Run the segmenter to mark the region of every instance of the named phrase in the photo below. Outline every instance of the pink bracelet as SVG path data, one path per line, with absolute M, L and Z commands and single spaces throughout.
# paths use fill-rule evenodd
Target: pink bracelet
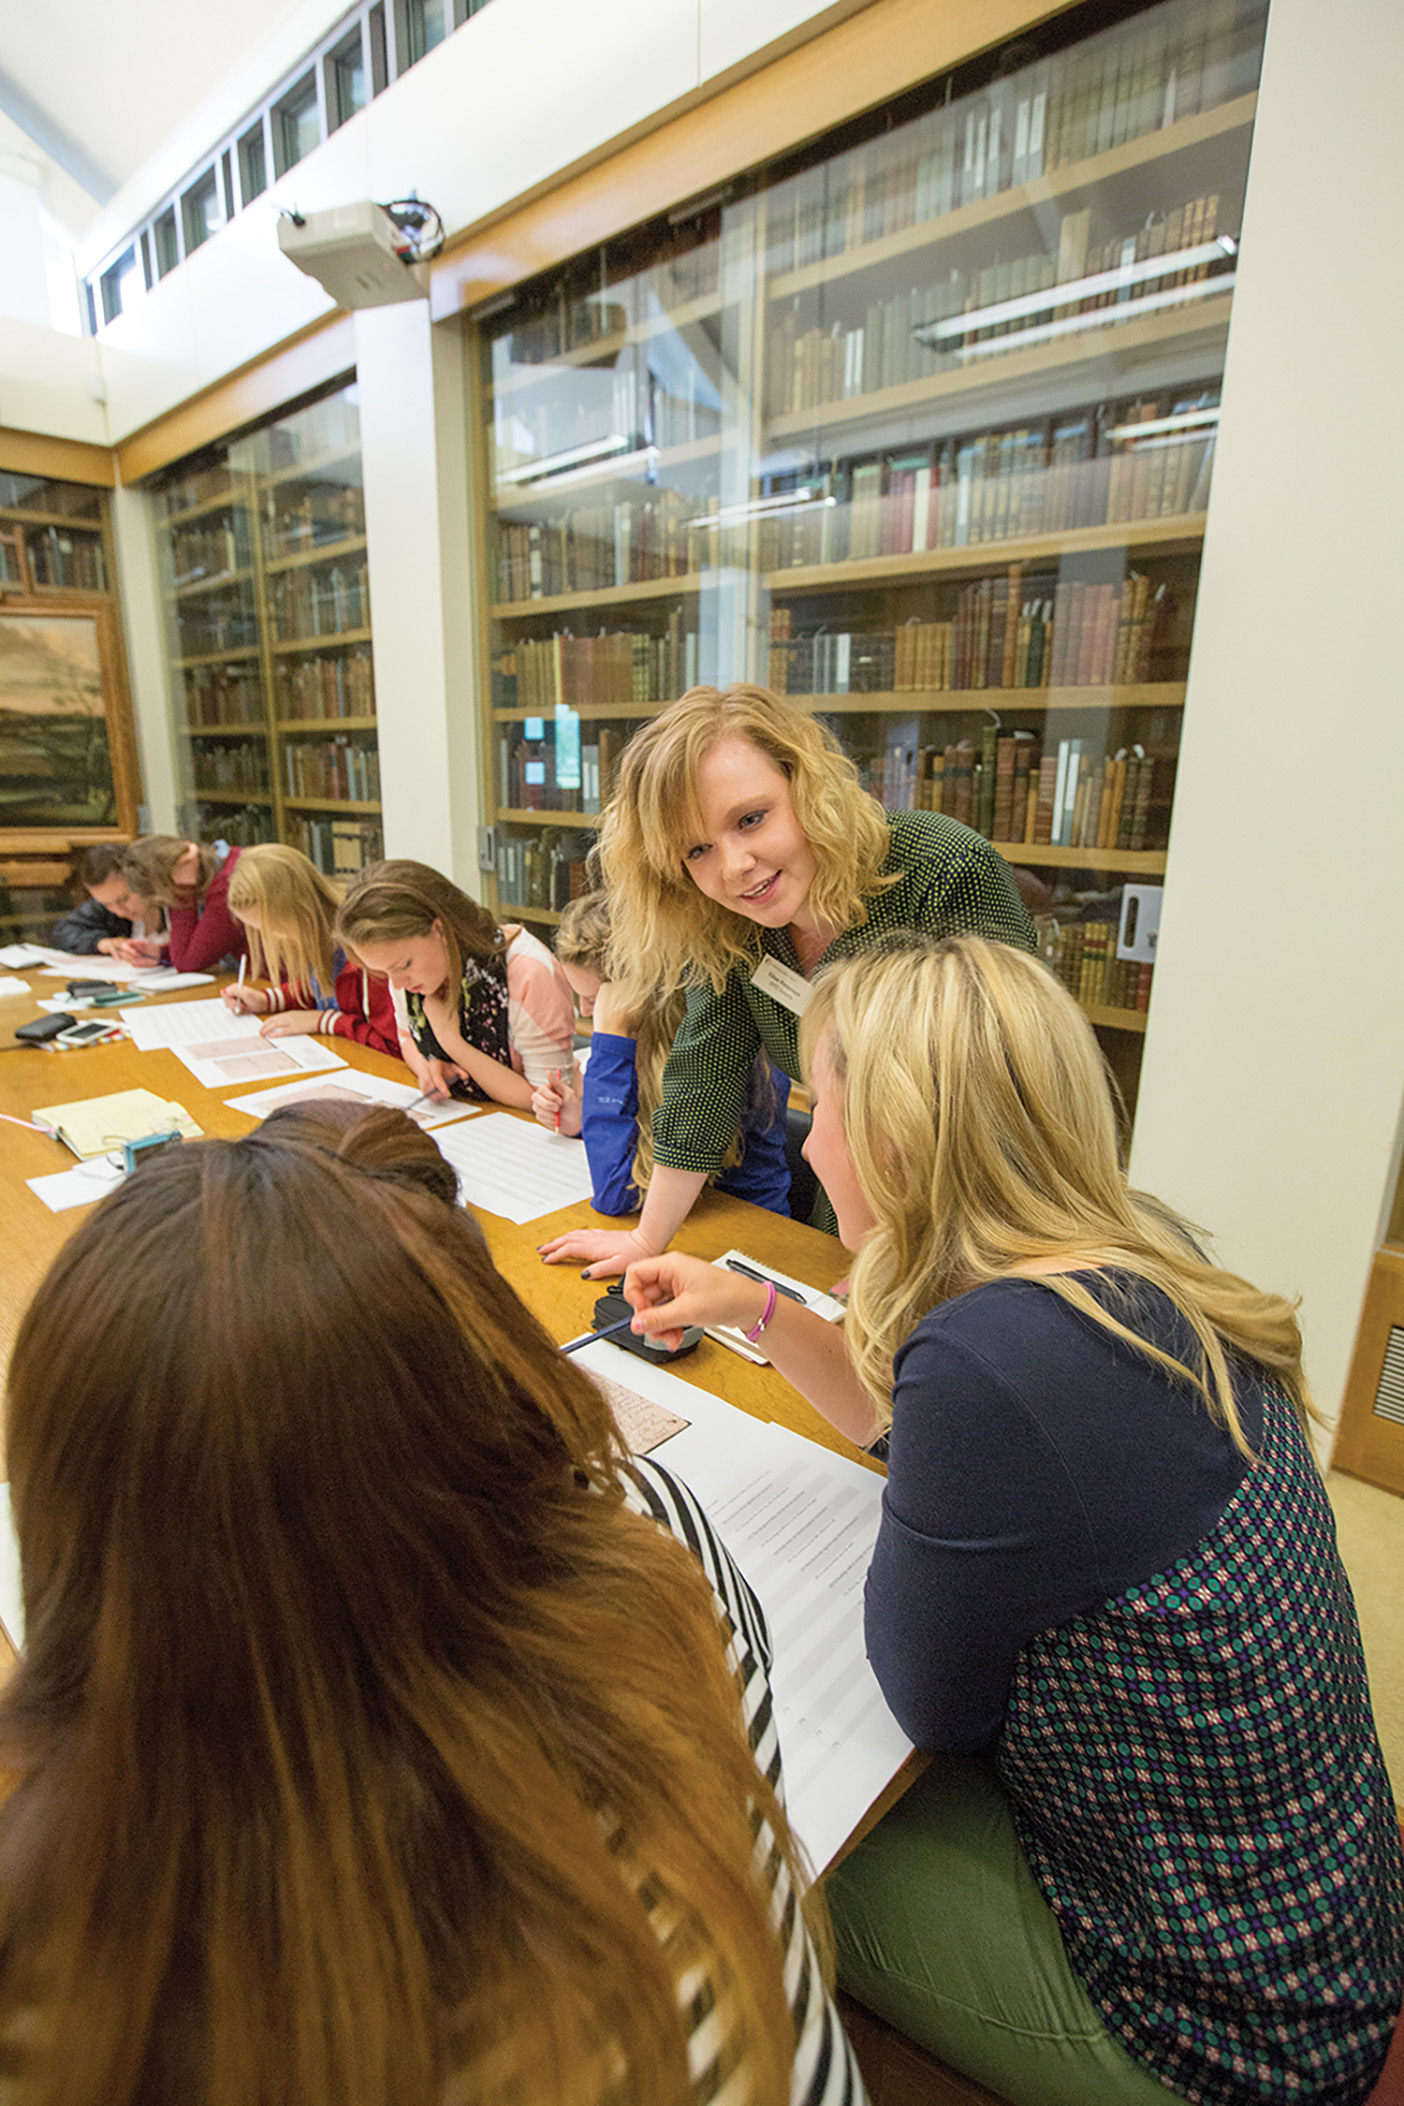
M 777 1291 L 773 1281 L 768 1281 L 767 1286 L 767 1297 L 763 1312 L 753 1328 L 742 1334 L 748 1342 L 755 1343 L 766 1329 L 773 1316 L 777 1301 Z

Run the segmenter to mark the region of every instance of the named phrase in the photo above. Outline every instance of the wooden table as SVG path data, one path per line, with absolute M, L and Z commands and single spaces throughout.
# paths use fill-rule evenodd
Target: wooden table
M 208 1136 L 236 1137 L 254 1130 L 254 1117 L 230 1108 L 227 1100 L 243 1091 L 207 1092 L 170 1050 L 143 1052 L 126 1041 L 56 1052 L 41 1046 L 0 1052 L 0 1111 L 28 1119 L 35 1108 L 139 1087 L 180 1103 Z M 55 1215 L 28 1189 L 24 1180 L 73 1167 L 74 1159 L 61 1142 L 11 1125 L 0 1125 L 4 1170 L 0 1191 L 0 1367 L 6 1367 L 21 1316 L 56 1251 L 88 1213 L 83 1207 Z M 677 1248 L 710 1259 L 735 1246 L 816 1287 L 827 1289 L 849 1269 L 849 1255 L 835 1239 L 737 1199 L 706 1190 L 674 1242 Z M 586 1201 L 520 1226 L 476 1208 L 499 1269 L 553 1336 L 563 1341 L 588 1329 L 603 1283 L 583 1280 L 576 1266 L 545 1266 L 536 1248 L 553 1233 L 606 1224 Z M 773 1419 L 842 1454 L 859 1458 L 858 1451 L 768 1367 L 758 1367 L 708 1338 L 678 1365 L 675 1372 L 755 1415 Z M 33 993 L 58 993 L 64 981 L 29 973 L 30 997 L 0 998 L 0 1044 L 9 1044 L 15 1025 L 41 1014 Z M 338 1037 L 332 1045 L 352 1066 L 400 1081 L 409 1079 L 403 1063 Z M 209 999 L 218 988 L 206 985 L 161 1000 Z
M 144 1052 L 126 1040 L 56 1052 L 39 1045 L 0 1052 L 0 1111 L 27 1120 L 35 1108 L 141 1087 L 183 1106 L 208 1137 L 236 1137 L 254 1130 L 255 1118 L 228 1105 L 238 1088 L 215 1094 L 203 1088 L 171 1050 Z M 74 1158 L 63 1144 L 45 1135 L 0 1123 L 0 1371 L 6 1370 L 22 1314 L 59 1247 L 89 1212 L 85 1206 L 54 1214 L 26 1187 L 25 1180 L 73 1167 Z M 675 1247 L 710 1259 L 735 1246 L 814 1287 L 828 1289 L 848 1271 L 850 1256 L 836 1239 L 727 1195 L 706 1190 L 675 1239 Z M 499 1270 L 552 1335 L 563 1341 L 588 1329 L 603 1283 L 583 1280 L 577 1266 L 545 1266 L 537 1248 L 549 1235 L 603 1224 L 588 1202 L 519 1226 L 475 1207 Z M 879 1469 L 776 1374 L 705 1338 L 697 1350 L 676 1365 L 676 1374 L 758 1417 L 771 1419 L 830 1449 Z M 0 997 L 0 1046 L 9 1046 L 16 1025 L 41 1014 L 35 995 L 60 992 L 64 980 L 27 972 L 30 996 Z M 840 1857 L 859 1840 L 920 1773 L 927 1758 L 914 1756 L 858 1822 Z M 349 1065 L 402 1082 L 409 1078 L 403 1063 L 338 1037 L 333 1044 Z M 206 985 L 159 998 L 163 1000 L 207 1000 L 219 990 Z M 0 1681 L 13 1661 L 14 1653 L 0 1630 Z

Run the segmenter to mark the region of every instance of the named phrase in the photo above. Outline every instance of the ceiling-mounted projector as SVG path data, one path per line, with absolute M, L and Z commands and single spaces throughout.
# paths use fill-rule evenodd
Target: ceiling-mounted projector
M 383 205 L 368 201 L 303 215 L 283 215 L 278 224 L 279 247 L 290 260 L 322 285 L 340 308 L 352 310 L 428 297 L 428 274 L 423 264 L 414 260 L 419 244 Z

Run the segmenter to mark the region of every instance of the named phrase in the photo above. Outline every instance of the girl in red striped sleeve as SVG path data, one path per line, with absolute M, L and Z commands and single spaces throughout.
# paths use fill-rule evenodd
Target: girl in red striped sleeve
M 398 1031 L 387 981 L 371 975 L 333 939 L 333 926 L 341 894 L 302 852 L 281 844 L 264 844 L 244 850 L 232 875 L 228 894 L 230 910 L 248 931 L 254 975 L 269 984 L 225 988 L 224 1001 L 233 1011 L 266 1015 L 262 1031 L 266 1037 L 311 1032 L 348 1037 L 375 1050 L 400 1057 Z

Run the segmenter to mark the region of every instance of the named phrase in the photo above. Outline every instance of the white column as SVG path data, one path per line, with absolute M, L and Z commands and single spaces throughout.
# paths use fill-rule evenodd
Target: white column
M 476 831 L 481 813 L 469 558 L 468 453 L 461 342 L 456 329 L 431 330 L 427 301 L 413 301 L 357 313 L 357 353 L 374 663 L 386 854 L 422 860 L 450 875 L 470 894 L 478 890 Z
M 1229 347 L 1220 443 L 1205 551 L 1158 960 L 1132 1167 L 1133 1181 L 1177 1203 L 1214 1236 L 1224 1262 L 1265 1287 L 1302 1294 L 1308 1372 L 1323 1410 L 1337 1415 L 1370 1263 L 1395 1175 L 1404 1084 L 1404 706 L 1399 618 L 1404 537 L 1404 432 L 1399 375 L 1404 332 L 1399 111 L 1404 105 L 1404 13 L 1395 0 L 1272 0 Z
M 162 595 L 151 518 L 151 499 L 139 488 L 117 488 L 112 494 L 112 524 L 116 553 L 125 640 L 148 831 L 174 833 L 176 825 L 177 769 L 168 690 L 168 671 L 162 621 Z

